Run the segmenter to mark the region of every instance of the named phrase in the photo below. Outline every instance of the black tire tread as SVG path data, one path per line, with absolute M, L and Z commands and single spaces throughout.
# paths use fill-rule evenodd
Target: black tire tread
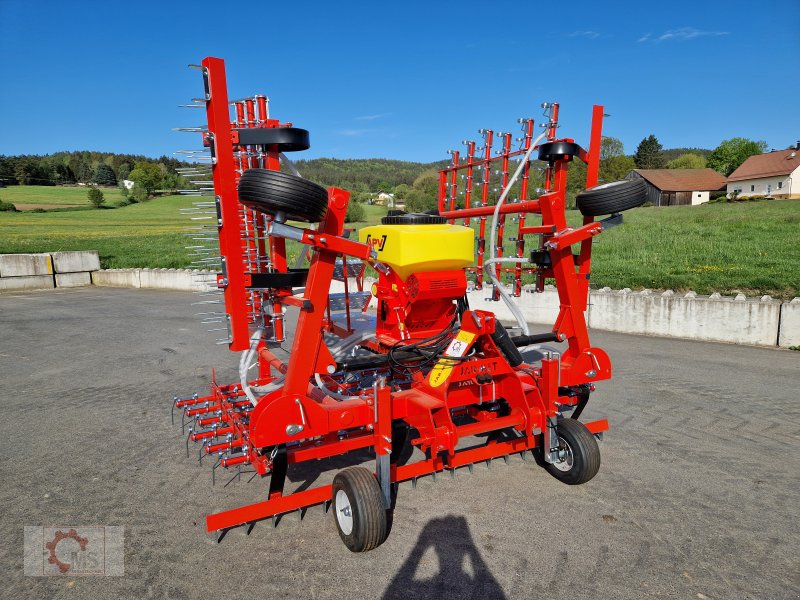
M 587 482 L 593 478 L 599 470 L 601 462 L 600 452 L 597 440 L 584 424 L 574 419 L 559 417 L 557 425 L 558 435 L 568 441 L 573 451 L 573 468 L 567 472 L 560 471 L 553 464 L 545 464 L 545 468 L 556 478 L 569 485 L 579 485 Z
M 363 467 L 352 467 L 342 471 L 336 475 L 333 486 L 334 508 L 334 519 L 336 519 L 335 495 L 340 487 L 352 491 L 351 504 L 358 516 L 354 521 L 354 530 L 355 544 L 350 545 L 340 531 L 340 535 L 349 549 L 354 552 L 366 552 L 377 547 L 386 539 L 387 531 L 387 517 L 380 486 L 371 472 Z M 359 536 L 360 530 L 363 524 L 363 535 Z
M 239 182 L 239 199 L 242 204 L 262 213 L 271 214 L 284 211 L 288 219 L 309 222 L 317 222 L 323 219 L 327 210 L 328 202 L 327 190 L 317 184 L 288 173 L 256 168 L 245 170 Z
M 614 186 L 606 188 L 592 188 L 577 195 L 576 204 L 582 214 L 589 216 L 597 216 L 619 212 L 640 206 L 647 200 L 647 191 L 644 179 L 639 178 L 632 180 L 622 180 Z

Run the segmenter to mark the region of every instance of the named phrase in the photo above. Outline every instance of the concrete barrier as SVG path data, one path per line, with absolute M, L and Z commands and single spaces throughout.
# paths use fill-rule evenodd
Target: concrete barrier
M 747 298 L 741 294 L 735 297 L 723 297 L 718 294 L 700 296 L 693 292 L 678 295 L 671 291 L 656 294 L 648 290 L 637 292 L 605 288 L 591 291 L 587 313 L 589 328 L 637 334 L 774 347 L 800 346 L 800 298 L 782 303 L 769 297 Z M 167 269 L 116 269 L 96 271 L 92 275 L 93 284 L 101 286 L 185 290 L 196 291 L 215 288 L 214 272 Z M 559 312 L 558 294 L 553 286 L 546 286 L 543 293 L 533 293 L 530 286 L 525 286 L 518 303 L 527 321 L 552 326 Z M 471 308 L 490 310 L 503 320 L 513 321 L 513 315 L 503 302 L 490 302 L 491 288 L 467 292 Z M 340 282 L 332 282 L 331 293 L 342 292 L 344 285 Z M 350 279 L 350 290 L 356 291 L 355 280 Z M 369 290 L 373 281 L 367 279 L 363 286 Z
M 520 297 L 515 299 L 527 321 L 533 323 L 553 324 L 558 316 L 560 305 L 556 288 L 551 285 L 547 285 L 542 293 L 534 293 L 531 286 L 524 286 Z M 472 290 L 467 293 L 470 307 L 474 309 L 490 311 L 503 321 L 515 321 L 514 317 L 507 305 L 501 300 L 497 302 L 490 300 L 493 291 L 489 285 L 480 290 Z M 511 292 L 511 288 L 507 287 L 506 291 Z
M 55 286 L 59 288 L 67 288 L 88 286 L 92 284 L 91 273 L 87 271 L 85 272 L 63 273 L 57 273 L 55 276 Z
M 47 254 L 2 254 L 0 257 L 0 278 L 15 277 L 25 277 L 34 276 L 51 275 L 54 273 L 51 255 Z
M 55 273 L 65 273 L 88 272 L 100 270 L 100 265 L 99 256 L 97 251 L 72 251 L 68 252 L 56 252 L 52 253 L 53 266 Z
M 778 342 L 779 346 L 787 348 L 792 347 L 800 347 L 800 298 L 795 298 L 790 302 L 783 303 L 781 307 L 780 330 Z
M 106 287 L 140 288 L 140 269 L 106 269 L 96 271 L 91 274 L 92 283 L 97 286 Z
M 207 271 L 175 269 L 145 269 L 113 269 L 96 271 L 92 275 L 92 281 L 95 285 L 105 287 L 124 287 L 189 291 L 205 291 L 216 288 L 216 273 Z
M 690 292 L 682 296 L 675 295 L 672 291 L 654 293 L 648 290 L 633 292 L 629 289 L 614 291 L 609 288 L 591 292 L 590 301 L 589 326 L 594 329 L 660 336 L 767 346 L 777 346 L 781 304 L 768 296 L 757 299 L 748 299 L 742 294 L 733 297 L 723 297 L 716 293 L 706 297 Z
M 0 291 L 20 290 L 51 289 L 55 287 L 53 275 L 35 275 L 31 276 L 0 277 Z

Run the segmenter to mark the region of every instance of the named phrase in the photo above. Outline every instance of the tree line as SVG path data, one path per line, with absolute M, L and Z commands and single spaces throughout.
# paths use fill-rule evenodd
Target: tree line
M 758 141 L 737 137 L 722 141 L 714 150 L 694 149 L 680 149 L 664 150 L 655 135 L 651 134 L 640 142 L 632 159 L 638 169 L 685 169 L 710 168 L 727 177 L 732 173 L 750 156 L 761 154 L 766 151 L 767 145 L 765 141 Z
M 182 182 L 175 170 L 188 164 L 165 155 L 155 159 L 139 155 L 89 151 L 73 151 L 42 155 L 32 155 L 0 156 L 0 181 L 7 185 L 59 185 L 80 183 L 113 186 L 128 178 L 137 166 L 151 165 L 157 167 L 161 175 L 160 187 L 167 189 L 176 189 Z
M 165 156 L 154 159 L 140 155 L 87 151 L 74 151 L 42 155 L 0 156 L 0 182 L 9 185 L 55 185 L 79 183 L 102 186 L 115 186 L 128 179 L 137 182 L 129 201 L 142 201 L 160 189 L 173 190 L 191 187 L 175 170 L 190 164 Z M 344 159 L 321 158 L 294 162 L 302 176 L 323 186 L 335 186 L 350 190 L 355 202 L 366 202 L 381 192 L 393 193 L 396 199 L 405 203 L 408 210 L 421 211 L 436 208 L 438 188 L 438 170 L 449 165 L 449 161 L 423 163 L 386 159 Z M 688 168 L 711 167 L 727 177 L 751 155 L 764 153 L 767 143 L 738 137 L 723 141 L 713 150 L 690 148 L 664 149 L 654 134 L 642 140 L 632 155 L 626 154 L 622 140 L 605 136 L 602 141 L 599 178 L 602 183 L 624 179 L 633 169 Z M 575 196 L 585 188 L 586 166 L 580 161 L 574 161 L 569 172 L 567 188 L 568 205 L 573 205 Z M 532 160 L 529 187 L 532 197 L 543 185 L 545 164 Z M 490 201 L 498 195 L 497 188 L 493 186 Z M 129 196 L 123 187 L 123 196 Z M 519 191 L 512 190 L 511 197 Z

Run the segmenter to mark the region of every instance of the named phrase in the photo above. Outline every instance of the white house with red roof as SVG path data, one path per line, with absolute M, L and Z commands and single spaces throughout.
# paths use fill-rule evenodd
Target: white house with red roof
M 800 198 L 800 142 L 797 147 L 784 150 L 780 150 L 750 157 L 727 178 L 727 189 L 728 195 L 736 194 L 742 197 L 751 196 L 769 196 L 775 198 Z

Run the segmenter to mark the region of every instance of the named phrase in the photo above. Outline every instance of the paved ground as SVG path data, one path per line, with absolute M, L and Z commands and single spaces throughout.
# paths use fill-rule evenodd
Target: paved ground
M 353 555 L 340 543 L 330 517 L 313 508 L 302 523 L 293 514 L 275 529 L 260 523 L 248 538 L 241 529 L 230 532 L 219 546 L 202 529 L 205 512 L 257 499 L 266 489 L 263 481 L 211 486 L 209 469 L 185 458 L 180 432 L 170 426 L 168 406 L 174 392 L 203 391 L 214 366 L 231 379 L 236 358 L 212 344 L 191 318 L 193 297 L 185 293 L 85 289 L 0 295 L 0 376 L 5 417 L 0 426 L 4 485 L 0 491 L 0 572 L 4 597 L 15 598 L 526 598 L 657 598 L 768 599 L 800 597 L 800 549 L 798 509 L 800 474 L 800 353 L 597 333 L 594 341 L 608 351 L 615 363 L 615 379 L 599 387 L 586 417 L 608 416 L 613 426 L 602 445 L 603 463 L 599 475 L 586 485 L 572 488 L 559 483 L 536 465 L 517 458 L 448 477 L 421 481 L 417 490 L 402 486 L 392 535 L 382 547 L 365 555 Z M 125 531 L 125 577 L 37 578 L 22 576 L 23 525 L 122 525 Z

